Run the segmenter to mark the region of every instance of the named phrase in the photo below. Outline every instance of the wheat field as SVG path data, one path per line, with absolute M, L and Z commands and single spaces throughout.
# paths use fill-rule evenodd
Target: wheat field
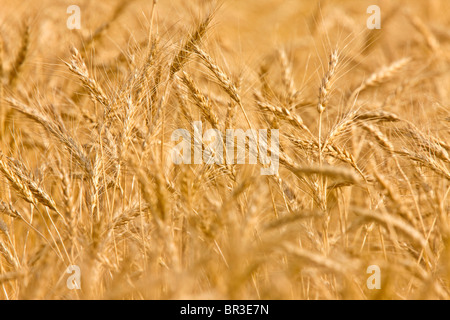
M 57 0 L 22 1 L 0 0 L 0 259 L 0 299 L 449 299 L 450 293 L 450 30 L 449 0 L 348 0 L 336 1 L 250 0 L 196 1 L 160 0 L 109 1 Z M 279 168 L 273 175 L 261 175 L 262 164 L 174 163 L 171 152 L 176 144 L 171 137 L 174 130 L 183 129 L 193 133 L 195 121 L 202 121 L 203 129 L 267 129 L 279 131 Z M 367 8 L 375 4 L 381 9 L 381 29 L 369 29 Z M 80 7 L 81 29 L 68 29 L 71 4 Z M 79 281 L 70 282 L 71 270 L 79 271 Z

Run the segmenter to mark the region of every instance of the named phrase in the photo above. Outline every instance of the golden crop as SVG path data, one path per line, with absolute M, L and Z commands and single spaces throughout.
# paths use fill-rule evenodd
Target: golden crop
M 261 0 L 185 1 L 178 0 L 30 1 L 0 0 L 0 259 L 0 299 L 448 299 L 450 295 L 450 31 L 449 0 L 384 1 L 380 0 L 304 1 Z M 280 138 L 279 169 L 275 175 L 260 175 L 261 164 L 173 164 L 171 132 L 180 128 L 192 131 L 194 121 L 202 121 L 204 129 L 278 129 Z M 377 4 L 381 10 L 381 29 L 367 28 L 367 7 Z M 71 4 L 80 7 L 80 29 L 68 29 Z M 380 289 L 370 289 L 371 265 L 380 267 Z M 70 286 L 67 271 L 80 269 L 80 290 Z

